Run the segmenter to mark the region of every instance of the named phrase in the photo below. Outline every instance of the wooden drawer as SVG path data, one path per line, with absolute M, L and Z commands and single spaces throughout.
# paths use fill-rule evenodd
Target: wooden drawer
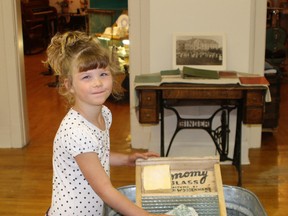
M 242 93 L 239 89 L 239 91 L 235 90 L 232 91 L 228 90 L 218 90 L 208 91 L 204 89 L 195 89 L 192 91 L 188 89 L 186 91 L 185 89 L 177 90 L 173 89 L 171 90 L 167 89 L 169 90 L 163 90 L 163 98 L 166 99 L 212 99 L 210 98 L 217 99 L 227 99 L 225 98 L 234 99 L 238 99 L 242 98 Z
M 151 124 L 155 124 L 159 123 L 159 114 L 158 95 L 157 91 L 153 90 L 142 90 L 141 92 L 140 90 L 139 100 L 140 98 L 139 105 L 139 122 L 142 123 Z
M 247 91 L 246 94 L 245 106 L 263 106 L 264 104 L 264 95 L 262 91 Z
M 158 111 L 157 111 L 154 109 L 145 108 L 141 108 L 140 110 L 139 108 L 139 121 L 140 123 L 153 124 L 157 124 L 159 122 L 159 118 Z
M 263 116 L 264 96 L 264 91 L 251 91 L 251 90 L 246 92 L 246 97 L 244 101 L 243 114 L 243 123 L 246 124 L 262 124 L 263 122 Z
M 144 90 L 146 91 L 141 91 L 140 100 L 140 106 L 145 107 L 155 107 L 157 102 L 157 93 L 158 92 L 154 91 Z

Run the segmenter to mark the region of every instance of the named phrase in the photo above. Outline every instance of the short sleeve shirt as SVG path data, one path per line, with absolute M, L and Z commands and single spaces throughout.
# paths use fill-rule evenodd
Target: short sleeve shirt
M 95 152 L 98 156 L 101 163 L 107 175 L 110 175 L 109 162 L 110 148 L 109 129 L 111 125 L 112 117 L 110 110 L 104 105 L 102 109 L 102 114 L 104 118 L 106 127 L 104 131 L 99 129 L 74 110 L 71 108 L 62 121 L 55 137 L 53 149 L 53 182 L 52 203 L 49 212 L 49 216 L 70 216 L 74 215 L 81 216 L 98 216 L 103 214 L 103 202 L 99 196 L 97 195 L 84 177 L 75 160 L 75 156 L 88 152 Z

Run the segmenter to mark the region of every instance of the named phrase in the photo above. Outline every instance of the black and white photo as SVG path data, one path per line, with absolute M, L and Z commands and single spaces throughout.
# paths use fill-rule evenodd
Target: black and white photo
M 200 35 L 186 34 L 174 34 L 173 43 L 173 64 L 174 68 L 181 68 L 184 66 L 194 67 L 206 69 L 217 70 L 224 70 L 226 66 L 225 40 L 224 35 L 213 34 L 209 35 L 204 34 Z

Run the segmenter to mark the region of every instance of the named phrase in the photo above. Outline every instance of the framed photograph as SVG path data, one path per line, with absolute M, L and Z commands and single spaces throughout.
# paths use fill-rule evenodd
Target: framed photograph
M 181 70 L 183 66 L 212 70 L 226 70 L 226 39 L 224 34 L 200 34 L 178 33 L 173 34 L 173 68 L 175 69 L 180 68 Z

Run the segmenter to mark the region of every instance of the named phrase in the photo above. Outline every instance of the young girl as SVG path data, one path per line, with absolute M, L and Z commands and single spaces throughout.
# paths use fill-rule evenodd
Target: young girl
M 47 213 L 50 216 L 102 216 L 103 212 L 104 202 L 120 213 L 127 216 L 145 216 L 152 215 L 138 207 L 112 186 L 109 176 L 109 166 L 134 165 L 137 158 L 145 158 L 158 156 L 157 154 L 149 152 L 145 153 L 135 153 L 131 155 L 110 152 L 109 130 L 112 120 L 112 116 L 110 110 L 103 104 L 111 93 L 117 97 L 119 94 L 116 89 L 113 79 L 114 74 L 117 69 L 116 65 L 111 61 L 109 52 L 100 45 L 97 39 L 77 31 L 60 34 L 56 34 L 53 38 L 47 50 L 47 62 L 59 76 L 62 84 L 60 87 L 62 95 L 66 96 L 71 105 L 71 108 L 62 121 L 54 140 L 53 155 L 53 190 L 51 207 Z

